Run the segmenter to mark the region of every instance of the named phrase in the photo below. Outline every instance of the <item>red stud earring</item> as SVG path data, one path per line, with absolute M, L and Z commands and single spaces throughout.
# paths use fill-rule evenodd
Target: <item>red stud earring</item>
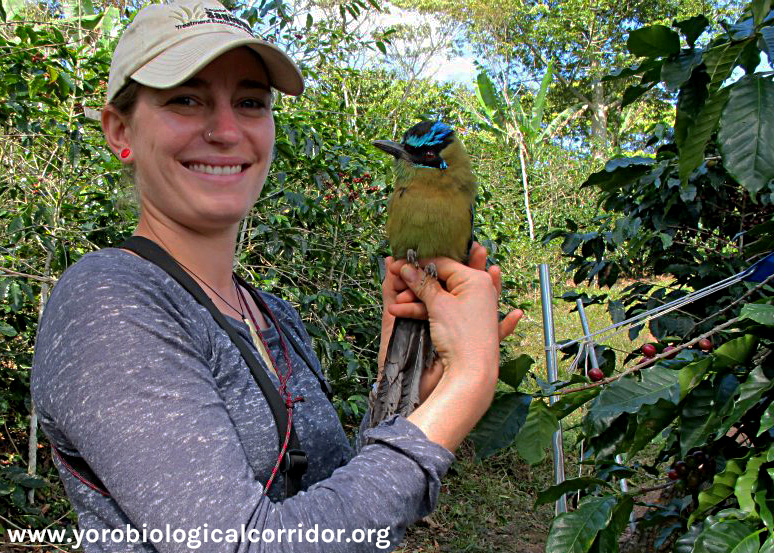
M 128 148 L 124 148 L 122 151 L 121 149 L 120 156 L 123 160 L 124 159 L 128 158 L 131 153 L 131 150 Z

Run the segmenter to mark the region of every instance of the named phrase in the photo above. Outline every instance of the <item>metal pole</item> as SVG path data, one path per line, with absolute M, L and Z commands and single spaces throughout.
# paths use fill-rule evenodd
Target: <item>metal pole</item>
M 582 300 L 579 298 L 576 303 L 579 314 L 584 335 L 586 340 L 584 346 L 591 362 L 592 368 L 599 368 L 599 364 L 596 355 L 593 341 L 591 337 L 591 333 Z M 620 488 L 625 494 L 628 490 L 628 484 L 625 478 L 620 478 Z M 630 513 L 630 529 L 634 532 L 635 521 L 634 512 Z M 619 464 L 623 464 L 623 455 L 617 454 L 614 460 Z
M 582 299 L 578 298 L 576 304 L 579 314 L 584 335 L 586 340 L 584 344 L 587 354 L 590 358 L 592 368 L 599 368 L 598 360 L 593 345 L 593 343 L 590 337 L 591 332 L 590 331 L 588 322 L 583 305 Z
M 558 380 L 557 361 L 554 332 L 552 294 L 549 270 L 547 264 L 540 264 L 538 268 L 541 293 L 541 299 L 547 374 L 549 382 L 554 382 Z M 553 449 L 554 475 L 555 485 L 565 481 L 562 427 L 560 421 L 558 430 L 554 432 L 552 441 Z M 556 502 L 555 510 L 557 514 L 567 512 L 567 503 L 566 496 L 562 495 Z M 551 396 L 548 404 L 552 404 L 559 399 L 555 396 Z

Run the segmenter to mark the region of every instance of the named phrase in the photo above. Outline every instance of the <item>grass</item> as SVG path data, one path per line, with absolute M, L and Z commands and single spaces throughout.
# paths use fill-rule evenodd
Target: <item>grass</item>
M 536 553 L 543 551 L 543 547 L 553 513 L 553 505 L 543 505 L 534 511 L 533 506 L 537 492 L 551 485 L 553 474 L 550 462 L 532 468 L 523 463 L 513 449 L 505 450 L 481 462 L 475 461 L 471 447 L 465 444 L 457 453 L 457 460 L 444 481 L 437 508 L 433 514 L 408 530 L 405 547 L 395 550 L 400 553 L 457 552 L 483 553 L 509 551 Z

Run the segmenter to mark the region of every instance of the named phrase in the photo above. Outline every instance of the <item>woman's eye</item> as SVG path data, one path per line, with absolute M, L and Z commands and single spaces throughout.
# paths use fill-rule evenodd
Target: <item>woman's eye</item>
M 268 104 L 265 100 L 257 98 L 249 98 L 241 101 L 240 103 L 241 107 L 248 109 L 261 109 L 266 108 Z
M 196 102 L 192 97 L 188 96 L 179 96 L 172 98 L 169 102 L 169 104 L 172 104 L 184 106 L 194 106 Z

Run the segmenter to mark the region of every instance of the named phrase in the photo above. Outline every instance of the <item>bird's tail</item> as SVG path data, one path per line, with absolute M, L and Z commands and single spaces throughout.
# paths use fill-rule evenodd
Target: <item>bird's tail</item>
M 406 417 L 419 405 L 419 385 L 423 370 L 433 362 L 434 351 L 431 340 L 429 322 L 425 320 L 396 318 L 386 354 L 384 368 L 371 407 L 371 427 L 375 426 L 388 417 L 396 413 Z

